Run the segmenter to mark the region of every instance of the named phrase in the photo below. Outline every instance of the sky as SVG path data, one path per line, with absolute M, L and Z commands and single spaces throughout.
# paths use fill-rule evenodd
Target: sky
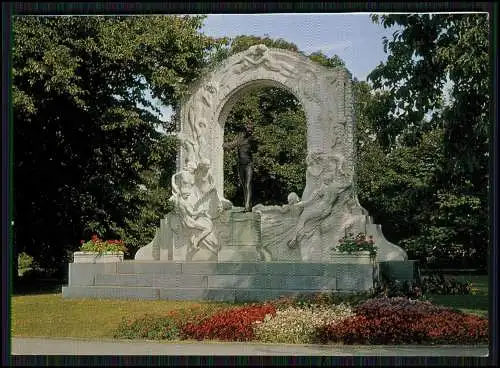
M 384 53 L 382 40 L 384 36 L 391 38 L 395 29 L 387 29 L 372 22 L 368 13 L 344 13 L 292 14 L 210 14 L 206 19 L 201 31 L 208 36 L 221 37 L 225 36 L 231 38 L 240 35 L 268 36 L 273 39 L 282 38 L 297 45 L 299 50 L 309 53 L 316 51 L 321 51 L 330 57 L 336 53 L 344 61 L 348 70 L 359 80 L 366 80 L 367 75 L 382 61 L 387 60 L 387 54 Z M 163 119 L 168 118 L 171 112 L 170 108 L 161 108 Z
M 383 50 L 382 36 L 392 37 L 393 29 L 384 29 L 383 26 L 372 23 L 368 13 L 358 13 L 344 14 L 336 13 L 328 14 L 323 13 L 319 14 L 238 14 L 233 15 L 223 14 L 209 14 L 201 31 L 207 35 L 220 37 L 224 36 L 233 37 L 240 35 L 254 35 L 263 37 L 267 34 L 271 38 L 282 38 L 297 45 L 300 50 L 309 53 L 321 50 L 328 56 L 336 54 L 345 62 L 347 67 L 358 80 L 366 80 L 366 76 L 382 61 L 385 61 L 387 57 Z

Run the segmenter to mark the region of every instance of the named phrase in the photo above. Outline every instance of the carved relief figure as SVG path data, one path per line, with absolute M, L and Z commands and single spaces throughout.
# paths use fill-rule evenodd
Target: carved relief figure
M 207 125 L 206 120 L 198 116 L 201 115 L 200 111 L 196 112 L 195 108 L 191 107 L 188 112 L 188 121 L 193 137 L 192 143 L 194 151 L 196 155 L 196 163 L 201 159 L 201 147 L 207 147 L 207 143 L 205 135 L 207 134 Z M 199 110 L 199 107 L 196 109 Z
M 306 70 L 301 76 L 298 82 L 300 92 L 305 98 L 311 102 L 316 103 L 320 103 L 320 98 L 319 89 L 320 87 L 316 76 L 314 72 L 310 70 Z
M 188 164 L 188 162 L 192 162 L 192 163 L 196 162 L 199 156 L 199 145 L 192 140 L 194 139 L 189 138 L 186 134 L 182 132 L 177 132 L 176 136 L 179 140 L 181 144 L 181 147 L 184 148 L 185 152 L 186 152 L 186 156 L 184 160 L 184 166 Z
M 321 185 L 321 175 L 324 169 L 323 154 L 319 152 L 312 152 L 307 155 L 306 160 L 307 169 L 306 170 L 306 186 L 302 196 L 302 200 L 308 200 L 313 191 Z
M 268 69 L 272 71 L 277 72 L 287 77 L 293 74 L 294 68 L 285 62 L 278 62 L 272 58 L 267 47 L 263 44 L 259 44 L 250 47 L 240 60 L 234 63 L 235 66 L 239 66 L 234 69 L 234 74 L 239 74 L 251 68 L 259 65 L 263 65 Z
M 206 85 L 202 91 L 202 102 L 209 108 L 211 107 L 213 98 L 216 93 L 216 89 L 213 85 L 209 84 L 207 85 Z
M 320 188 L 314 191 L 309 199 L 301 204 L 304 208 L 300 216 L 297 224 L 295 228 L 294 235 L 287 245 L 292 248 L 300 246 L 303 260 L 307 260 L 307 247 L 310 247 L 313 242 L 310 238 L 315 237 L 315 242 L 319 241 L 319 234 L 322 221 L 330 215 L 337 200 L 340 194 L 348 188 L 334 180 L 334 175 L 325 173 L 323 176 L 323 182 Z
M 209 173 L 207 162 L 205 162 L 199 167 L 195 167 L 193 163 L 189 162 L 186 168 L 172 177 L 172 190 L 173 194 L 171 200 L 174 205 L 174 212 L 179 218 L 184 234 L 190 236 L 188 240 L 187 260 L 190 260 L 197 251 L 203 246 L 216 255 L 218 252 L 218 240 L 214 233 L 214 227 L 210 208 L 215 207 L 215 213 L 219 213 L 220 203 Z M 201 183 L 201 187 L 197 186 Z
M 214 218 L 218 217 L 218 216 L 223 209 L 222 205 L 215 187 L 214 180 L 211 174 L 210 167 L 210 161 L 207 159 L 202 159 L 195 171 L 195 189 L 198 193 L 197 198 L 197 207 L 198 207 L 208 214 L 209 217 Z
M 287 201 L 288 200 L 287 204 L 279 206 L 277 205 L 267 206 L 259 204 L 253 207 L 253 211 L 257 211 L 262 213 L 277 214 L 286 214 L 292 217 L 298 217 L 302 211 L 303 207 L 303 202 L 300 202 L 300 199 L 296 193 L 293 192 L 288 195 Z

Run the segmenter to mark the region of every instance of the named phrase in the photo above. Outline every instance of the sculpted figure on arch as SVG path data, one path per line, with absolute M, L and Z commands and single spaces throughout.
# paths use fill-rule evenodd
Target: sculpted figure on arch
M 185 169 L 173 175 L 172 180 L 172 195 L 171 200 L 174 205 L 174 213 L 177 215 L 181 225 L 183 235 L 188 237 L 187 242 L 187 260 L 189 260 L 203 247 L 216 256 L 220 247 L 214 229 L 213 220 L 218 217 L 223 208 L 214 186 L 213 179 L 210 172 L 210 161 L 205 159 L 199 162 L 197 166 L 193 162 L 188 162 Z

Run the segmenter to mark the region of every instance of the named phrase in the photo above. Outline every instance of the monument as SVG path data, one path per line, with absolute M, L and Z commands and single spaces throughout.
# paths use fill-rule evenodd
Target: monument
M 182 104 L 177 135 L 181 142 L 176 172 L 172 177 L 172 201 L 174 208 L 162 221 L 153 240 L 137 252 L 134 260 L 116 264 L 117 275 L 126 270 L 135 275 L 147 274 L 151 277 L 142 283 L 152 290 L 130 290 L 131 296 L 150 297 L 153 289 L 155 298 L 190 298 L 228 300 L 260 299 L 299 291 L 344 290 L 366 290 L 373 286 L 375 268 L 382 264 L 398 265 L 400 272 L 410 278 L 413 267 L 404 250 L 386 240 L 381 230 L 359 203 L 354 186 L 354 116 L 350 74 L 343 68 L 326 68 L 295 52 L 256 45 L 227 59 L 219 68 L 205 75 L 191 87 L 188 95 Z M 238 138 L 239 170 L 245 197 L 244 208 L 235 207 L 224 197 L 223 144 L 225 121 L 230 110 L 242 95 L 261 87 L 277 87 L 290 91 L 301 103 L 307 117 L 307 155 L 306 185 L 301 197 L 291 192 L 286 205 L 276 206 L 251 205 L 251 178 L 252 126 L 248 121 Z M 362 232 L 374 237 L 378 252 L 372 265 L 354 260 L 346 263 L 332 248 L 346 232 Z M 107 295 L 105 291 L 96 291 L 97 274 L 93 283 L 94 291 L 79 291 L 70 285 L 66 289 L 67 295 Z M 109 277 L 116 284 L 121 285 L 117 277 Z

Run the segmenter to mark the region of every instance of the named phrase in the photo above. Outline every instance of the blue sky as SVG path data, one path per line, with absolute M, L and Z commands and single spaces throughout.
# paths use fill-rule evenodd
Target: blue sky
M 382 38 L 385 36 L 390 38 L 395 29 L 385 29 L 380 25 L 372 23 L 368 13 L 361 13 L 341 14 L 337 13 L 305 14 L 209 14 L 201 31 L 210 36 L 221 37 L 225 36 L 230 38 L 240 35 L 268 36 L 272 38 L 282 38 L 297 45 L 299 49 L 307 53 L 322 50 L 328 57 L 336 54 L 343 60 L 350 71 L 358 80 L 366 80 L 367 75 L 382 61 L 386 60 L 387 56 L 383 50 Z M 170 108 L 161 108 L 165 119 L 170 115 Z
M 337 13 L 323 14 L 237 14 L 233 15 L 223 14 L 209 14 L 201 31 L 210 36 L 220 36 L 234 37 L 240 35 L 248 35 L 263 36 L 267 34 L 272 38 L 282 38 L 297 45 L 299 49 L 307 53 L 321 50 L 329 56 L 336 54 L 345 62 L 347 67 L 358 80 L 366 80 L 366 76 L 382 61 L 386 61 L 386 55 L 383 51 L 382 36 L 392 37 L 393 29 L 385 29 L 380 25 L 372 23 L 368 13 L 341 14 Z

